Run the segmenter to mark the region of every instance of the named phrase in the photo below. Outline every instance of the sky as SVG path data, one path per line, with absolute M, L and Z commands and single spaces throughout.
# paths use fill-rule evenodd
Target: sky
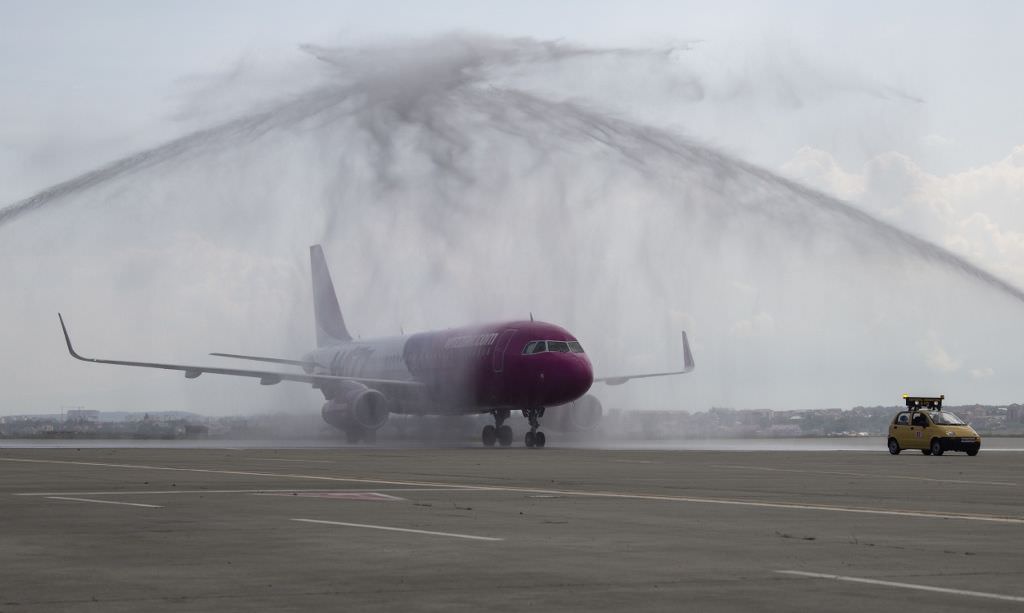
M 1024 284 L 1024 84 L 1016 77 L 1024 52 L 1018 41 L 1024 10 L 1019 3 L 894 2 L 884 8 L 805 2 L 492 2 L 213 2 L 0 2 L 0 206 L 12 205 L 50 186 L 134 153 L 340 81 L 434 92 L 415 78 L 448 68 L 452 56 L 469 63 L 474 87 L 506 88 L 683 137 L 693 170 L 662 159 L 634 173 L 564 125 L 571 143 L 530 131 L 530 139 L 504 140 L 465 107 L 453 134 L 482 161 L 465 165 L 480 188 L 439 185 L 416 151 L 435 164 L 441 150 L 393 123 L 334 123 L 244 142 L 193 161 L 179 158 L 62 199 L 59 206 L 0 226 L 0 312 L 6 322 L 0 412 L 55 412 L 59 407 L 196 409 L 215 414 L 319 406 L 311 390 L 255 389 L 237 381 L 183 381 L 163 373 L 91 369 L 64 356 L 53 313 L 62 308 L 93 353 L 128 352 L 130 358 L 206 361 L 205 351 L 299 352 L 310 345 L 303 257 L 309 242 L 325 241 L 347 318 L 371 335 L 495 319 L 533 310 L 578 332 L 601 373 L 656 369 L 676 359 L 675 329 L 689 329 L 699 369 L 685 378 L 601 392 L 606 405 L 702 410 L 712 406 L 799 408 L 897 403 L 901 392 L 945 392 L 954 402 L 1021 402 L 1019 305 L 1004 295 L 883 243 L 895 240 L 879 228 L 792 209 L 775 176 L 839 199 L 871 217 L 938 246 L 1020 288 Z M 381 126 L 393 132 L 395 185 L 384 192 L 352 158 L 375 149 L 365 137 Z M 511 266 L 516 239 L 473 238 L 496 223 L 525 235 L 541 225 L 544 241 Z M 327 203 L 340 194 L 380 203 L 365 209 L 301 208 L 291 198 Z M 582 247 L 550 250 L 552 215 Z M 604 52 L 566 59 L 543 44 Z M 486 159 L 501 160 L 525 180 L 500 177 Z M 494 209 L 452 209 L 452 203 L 490 199 Z M 538 148 L 551 155 L 547 172 L 537 172 Z M 496 275 L 518 281 L 519 287 L 493 289 Z M 667 209 L 679 193 L 689 194 L 681 209 Z M 745 165 L 772 173 L 767 185 Z M 412 106 L 437 121 L 438 108 Z M 757 217 L 744 212 L 747 200 L 759 206 Z M 428 228 L 440 218 L 457 230 Z M 522 130 L 525 114 L 508 125 Z

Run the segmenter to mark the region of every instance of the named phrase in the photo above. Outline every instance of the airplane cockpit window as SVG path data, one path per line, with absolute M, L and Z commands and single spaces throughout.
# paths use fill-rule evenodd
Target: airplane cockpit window
M 541 353 L 547 351 L 546 342 L 542 340 L 540 341 L 532 341 L 527 344 L 524 348 L 522 354 L 527 355 Z
M 530 341 L 524 347 L 522 351 L 522 355 L 528 355 L 546 352 L 573 353 L 585 353 L 579 341 L 541 341 Z
M 547 341 L 548 350 L 554 352 L 569 353 L 570 349 L 568 343 L 564 341 Z

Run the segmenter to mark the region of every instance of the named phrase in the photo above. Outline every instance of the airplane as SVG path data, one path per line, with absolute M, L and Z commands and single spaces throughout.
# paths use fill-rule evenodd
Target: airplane
M 288 381 L 310 384 L 323 393 L 322 419 L 328 424 L 344 431 L 349 443 L 372 442 L 391 413 L 421 415 L 491 414 L 495 423 L 484 427 L 480 438 L 485 446 L 510 446 L 515 434 L 505 422 L 513 412 L 521 412 L 530 425 L 524 437 L 525 447 L 540 448 L 546 446 L 546 436 L 539 426 L 547 408 L 553 408 L 563 426 L 585 429 L 595 426 L 601 415 L 601 404 L 588 392 L 595 381 L 617 386 L 631 379 L 680 375 L 695 369 L 685 330 L 682 334 L 684 365 L 680 371 L 594 378 L 590 361 L 576 337 L 559 325 L 537 321 L 510 321 L 374 339 L 354 339 L 347 330 L 321 245 L 310 246 L 315 328 L 317 347 L 298 360 L 224 353 L 211 355 L 297 368 L 291 372 L 86 358 L 75 351 L 62 315 L 58 315 L 70 356 L 87 362 L 182 371 L 191 380 L 205 373 L 256 378 L 263 386 Z

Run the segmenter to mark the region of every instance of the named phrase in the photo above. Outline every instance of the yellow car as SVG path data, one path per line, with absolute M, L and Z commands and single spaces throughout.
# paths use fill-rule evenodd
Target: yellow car
M 941 455 L 946 451 L 964 451 L 970 456 L 978 455 L 981 445 L 981 438 L 974 429 L 953 413 L 931 408 L 912 408 L 897 414 L 889 426 L 888 441 L 888 448 L 891 454 L 896 455 L 904 449 L 919 449 L 925 455 Z

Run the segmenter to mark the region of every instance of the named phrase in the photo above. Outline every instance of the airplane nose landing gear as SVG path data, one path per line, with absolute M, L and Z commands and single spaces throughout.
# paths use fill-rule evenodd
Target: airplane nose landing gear
M 530 448 L 536 447 L 540 448 L 545 446 L 546 440 L 544 433 L 538 430 L 540 426 L 538 419 L 544 415 L 544 408 L 537 409 L 523 409 L 523 415 L 528 419 L 530 426 L 530 431 L 526 433 L 524 440 L 525 445 Z

